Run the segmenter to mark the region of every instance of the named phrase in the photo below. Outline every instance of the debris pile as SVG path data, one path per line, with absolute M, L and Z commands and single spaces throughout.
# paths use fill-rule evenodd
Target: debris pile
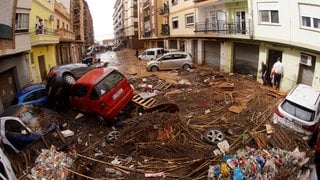
M 272 148 L 269 150 L 262 149 L 260 150 L 253 148 L 247 147 L 242 149 L 237 150 L 236 154 L 228 154 L 223 156 L 220 163 L 213 165 L 209 165 L 208 178 L 215 179 L 225 178 L 230 179 L 232 178 L 237 180 L 248 179 L 311 179 L 311 171 L 314 170 L 314 167 L 310 165 L 310 159 L 306 156 L 306 152 L 300 152 L 298 148 L 293 151 L 288 151 L 278 148 Z
M 74 161 L 74 157 L 72 157 L 63 152 L 59 152 L 57 151 L 55 146 L 51 146 L 51 148 L 49 149 L 42 149 L 41 153 L 37 158 L 35 162 L 35 166 L 31 170 L 31 179 L 67 179 L 67 178 L 69 174 L 68 170 L 65 168 L 67 168 L 71 167 Z

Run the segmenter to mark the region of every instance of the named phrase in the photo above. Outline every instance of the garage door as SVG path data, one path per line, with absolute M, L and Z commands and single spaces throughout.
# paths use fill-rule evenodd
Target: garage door
M 220 68 L 220 42 L 212 41 L 204 41 L 205 57 L 205 63 L 206 65 L 215 67 Z
M 169 48 L 173 49 L 177 49 L 177 40 L 171 40 L 169 41 L 170 45 L 169 43 Z
M 4 108 L 8 108 L 10 105 L 16 92 L 15 82 L 14 81 L 13 71 L 11 68 L 10 70 L 4 71 L 4 72 L 0 74 L 0 85 L 1 83 L 0 92 L 0 97 L 2 104 Z
M 259 45 L 244 43 L 234 43 L 234 61 L 233 63 L 234 67 L 234 71 L 235 73 L 246 74 L 250 74 L 256 76 L 257 74 L 258 69 L 259 53 Z

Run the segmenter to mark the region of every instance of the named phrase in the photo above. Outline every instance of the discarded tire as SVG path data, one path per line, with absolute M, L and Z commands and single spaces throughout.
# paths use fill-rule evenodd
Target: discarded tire
M 108 133 L 106 138 L 107 142 L 115 142 L 119 137 L 120 131 L 112 131 Z
M 209 129 L 204 132 L 204 140 L 208 143 L 212 144 L 216 144 L 224 140 L 225 139 L 225 135 L 222 131 L 215 129 Z

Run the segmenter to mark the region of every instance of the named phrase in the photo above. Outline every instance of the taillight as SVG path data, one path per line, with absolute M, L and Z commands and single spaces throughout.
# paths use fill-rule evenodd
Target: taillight
M 278 108 L 275 109 L 275 114 L 277 114 L 280 118 L 284 118 L 284 117 L 283 113 L 282 115 Z
M 315 124 L 310 126 L 302 125 L 302 128 L 307 131 L 314 132 L 316 130 L 317 124 Z
M 53 70 L 49 72 L 49 78 L 51 78 L 55 76 L 56 76 L 56 75 L 58 71 L 57 70 Z

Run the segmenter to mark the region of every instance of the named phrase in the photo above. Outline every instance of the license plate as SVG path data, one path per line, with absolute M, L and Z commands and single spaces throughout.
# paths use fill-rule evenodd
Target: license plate
M 122 87 L 121 89 L 120 89 L 112 96 L 113 100 L 117 98 L 123 91 Z
M 293 122 L 294 121 L 287 118 L 285 118 L 285 122 L 287 125 L 288 126 L 292 128 L 295 128 L 293 127 L 298 128 L 299 128 L 299 125 Z

